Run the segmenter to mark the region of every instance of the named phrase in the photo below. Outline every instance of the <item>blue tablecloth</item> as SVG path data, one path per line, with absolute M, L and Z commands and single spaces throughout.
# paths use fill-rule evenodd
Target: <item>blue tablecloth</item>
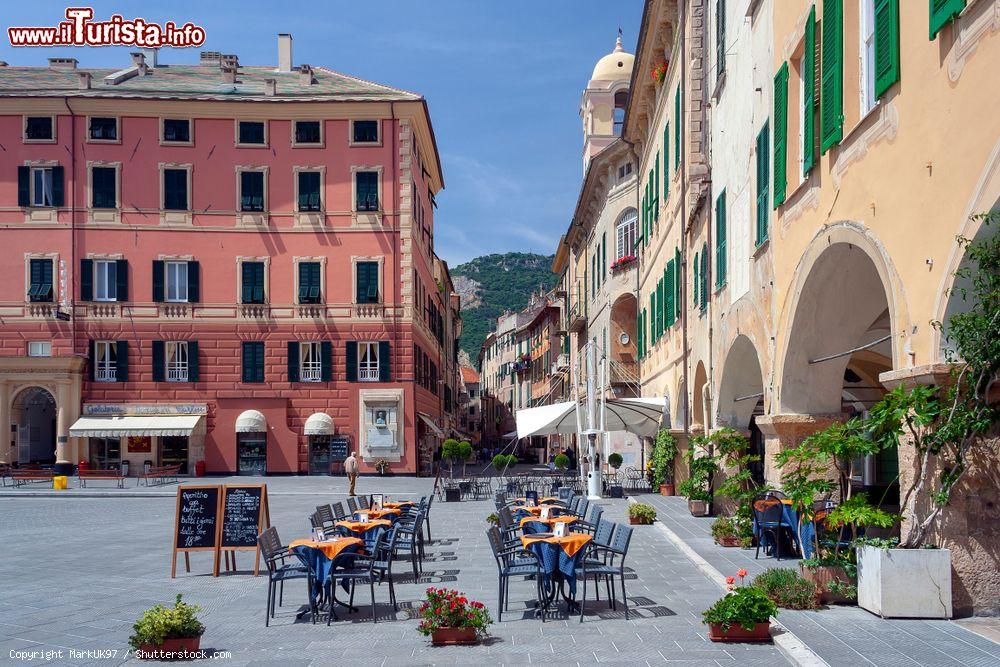
M 363 532 L 356 532 L 351 530 L 345 526 L 337 526 L 338 532 L 342 535 L 350 537 L 358 537 L 364 540 L 366 553 L 372 553 L 382 531 L 387 529 L 385 526 L 374 526 Z
M 783 522 L 789 526 L 794 542 L 799 548 L 804 558 L 811 558 L 813 554 L 815 541 L 815 526 L 812 521 L 802 524 L 801 531 L 802 545 L 799 544 L 798 512 L 789 504 L 782 503 Z M 769 549 L 773 547 L 770 534 L 761 535 L 757 524 L 756 517 L 753 517 L 753 534 L 758 538 L 762 547 Z
M 528 521 L 521 524 L 521 530 L 524 535 L 530 535 L 540 533 L 550 532 L 551 528 L 546 523 L 539 521 Z
M 528 549 L 538 557 L 546 584 L 548 584 L 553 575 L 558 574 L 568 582 L 571 595 L 575 597 L 576 593 L 576 569 L 582 562 L 587 547 L 582 548 L 573 556 L 568 556 L 564 550 L 557 544 L 541 541 L 536 541 L 528 544 Z
M 353 557 L 341 557 L 345 554 L 358 552 L 357 544 L 345 547 L 334 559 L 330 559 L 319 549 L 307 546 L 298 546 L 291 549 L 305 566 L 309 568 L 314 578 L 313 587 L 310 593 L 310 602 L 315 604 L 315 599 L 321 592 L 331 573 L 334 568 L 350 565 L 353 561 Z M 342 584 L 344 590 L 349 589 L 345 580 Z

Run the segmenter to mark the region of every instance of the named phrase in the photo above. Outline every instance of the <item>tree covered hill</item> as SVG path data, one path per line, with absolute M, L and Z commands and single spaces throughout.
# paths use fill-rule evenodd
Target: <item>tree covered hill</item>
M 451 269 L 451 276 L 462 301 L 463 334 L 460 340 L 461 349 L 465 350 L 472 360 L 476 360 L 483 341 L 488 333 L 494 329 L 497 317 L 507 310 L 516 311 L 526 306 L 533 291 L 552 289 L 557 277 L 551 272 L 551 265 L 554 257 L 530 253 L 506 253 L 481 256 Z

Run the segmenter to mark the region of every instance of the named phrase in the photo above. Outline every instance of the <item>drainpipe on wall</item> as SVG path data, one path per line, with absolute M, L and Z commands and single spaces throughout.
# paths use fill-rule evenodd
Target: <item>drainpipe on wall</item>
M 392 254 L 392 269 L 395 280 L 390 285 L 394 287 L 397 283 L 401 283 L 397 266 L 401 215 L 400 210 L 398 174 L 398 151 L 397 147 L 398 131 L 394 107 L 394 102 L 390 102 L 390 107 L 392 135 L 392 166 L 393 200 L 393 215 L 395 220 L 393 225 Z M 392 344 L 390 355 L 390 366 L 393 378 L 399 378 L 399 364 L 392 361 L 398 360 L 402 351 L 396 348 L 399 338 L 398 310 L 394 303 L 393 311 Z
M 711 150 L 712 150 L 710 117 L 710 97 L 709 103 L 702 106 L 702 120 L 704 153 L 708 162 L 708 179 L 705 184 L 707 194 L 706 237 L 708 257 L 706 263 L 708 292 L 714 296 L 713 269 L 713 228 L 714 214 L 712 192 Z M 702 398 L 703 404 L 704 426 L 706 433 L 710 432 L 714 419 L 713 411 L 706 410 L 711 404 L 714 384 L 713 343 L 714 326 L 714 298 L 708 298 L 706 313 L 708 328 L 708 361 L 707 378 Z M 707 44 L 709 39 L 707 21 L 702 19 L 702 45 Z M 707 92 L 707 68 L 702 67 L 702 90 Z
M 681 203 L 681 265 L 683 269 L 681 273 L 682 341 L 682 369 L 684 389 L 682 398 L 684 409 L 683 430 L 686 437 L 690 433 L 690 402 L 688 398 L 690 389 L 689 376 L 688 314 L 687 301 L 687 269 L 688 264 L 687 233 L 688 224 L 687 215 L 687 174 L 686 153 L 684 147 L 684 109 L 688 102 L 686 87 L 686 68 L 682 65 L 680 69 L 682 102 L 680 135 Z M 684 62 L 686 50 L 686 25 L 685 14 L 687 6 L 686 2 L 679 5 L 679 27 L 678 32 L 681 41 L 680 56 Z

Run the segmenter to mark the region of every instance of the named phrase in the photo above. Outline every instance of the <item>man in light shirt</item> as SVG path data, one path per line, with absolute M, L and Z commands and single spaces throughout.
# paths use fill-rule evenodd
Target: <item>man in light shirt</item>
M 355 452 L 352 451 L 349 456 L 344 462 L 344 469 L 348 477 L 349 483 L 349 496 L 355 496 L 355 488 L 359 467 Z

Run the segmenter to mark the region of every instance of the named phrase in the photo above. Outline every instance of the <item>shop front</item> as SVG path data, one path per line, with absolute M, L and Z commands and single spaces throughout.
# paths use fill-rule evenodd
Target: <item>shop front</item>
M 136 476 L 151 466 L 178 466 L 180 474 L 191 474 L 195 461 L 203 459 L 207 409 L 206 404 L 84 404 L 81 417 L 69 427 L 70 436 L 82 440 L 81 459 L 94 468 L 121 468 L 131 476 Z
M 265 416 L 257 410 L 247 410 L 240 414 L 236 421 L 236 474 L 247 476 L 264 476 L 268 473 L 267 460 L 267 424 Z

